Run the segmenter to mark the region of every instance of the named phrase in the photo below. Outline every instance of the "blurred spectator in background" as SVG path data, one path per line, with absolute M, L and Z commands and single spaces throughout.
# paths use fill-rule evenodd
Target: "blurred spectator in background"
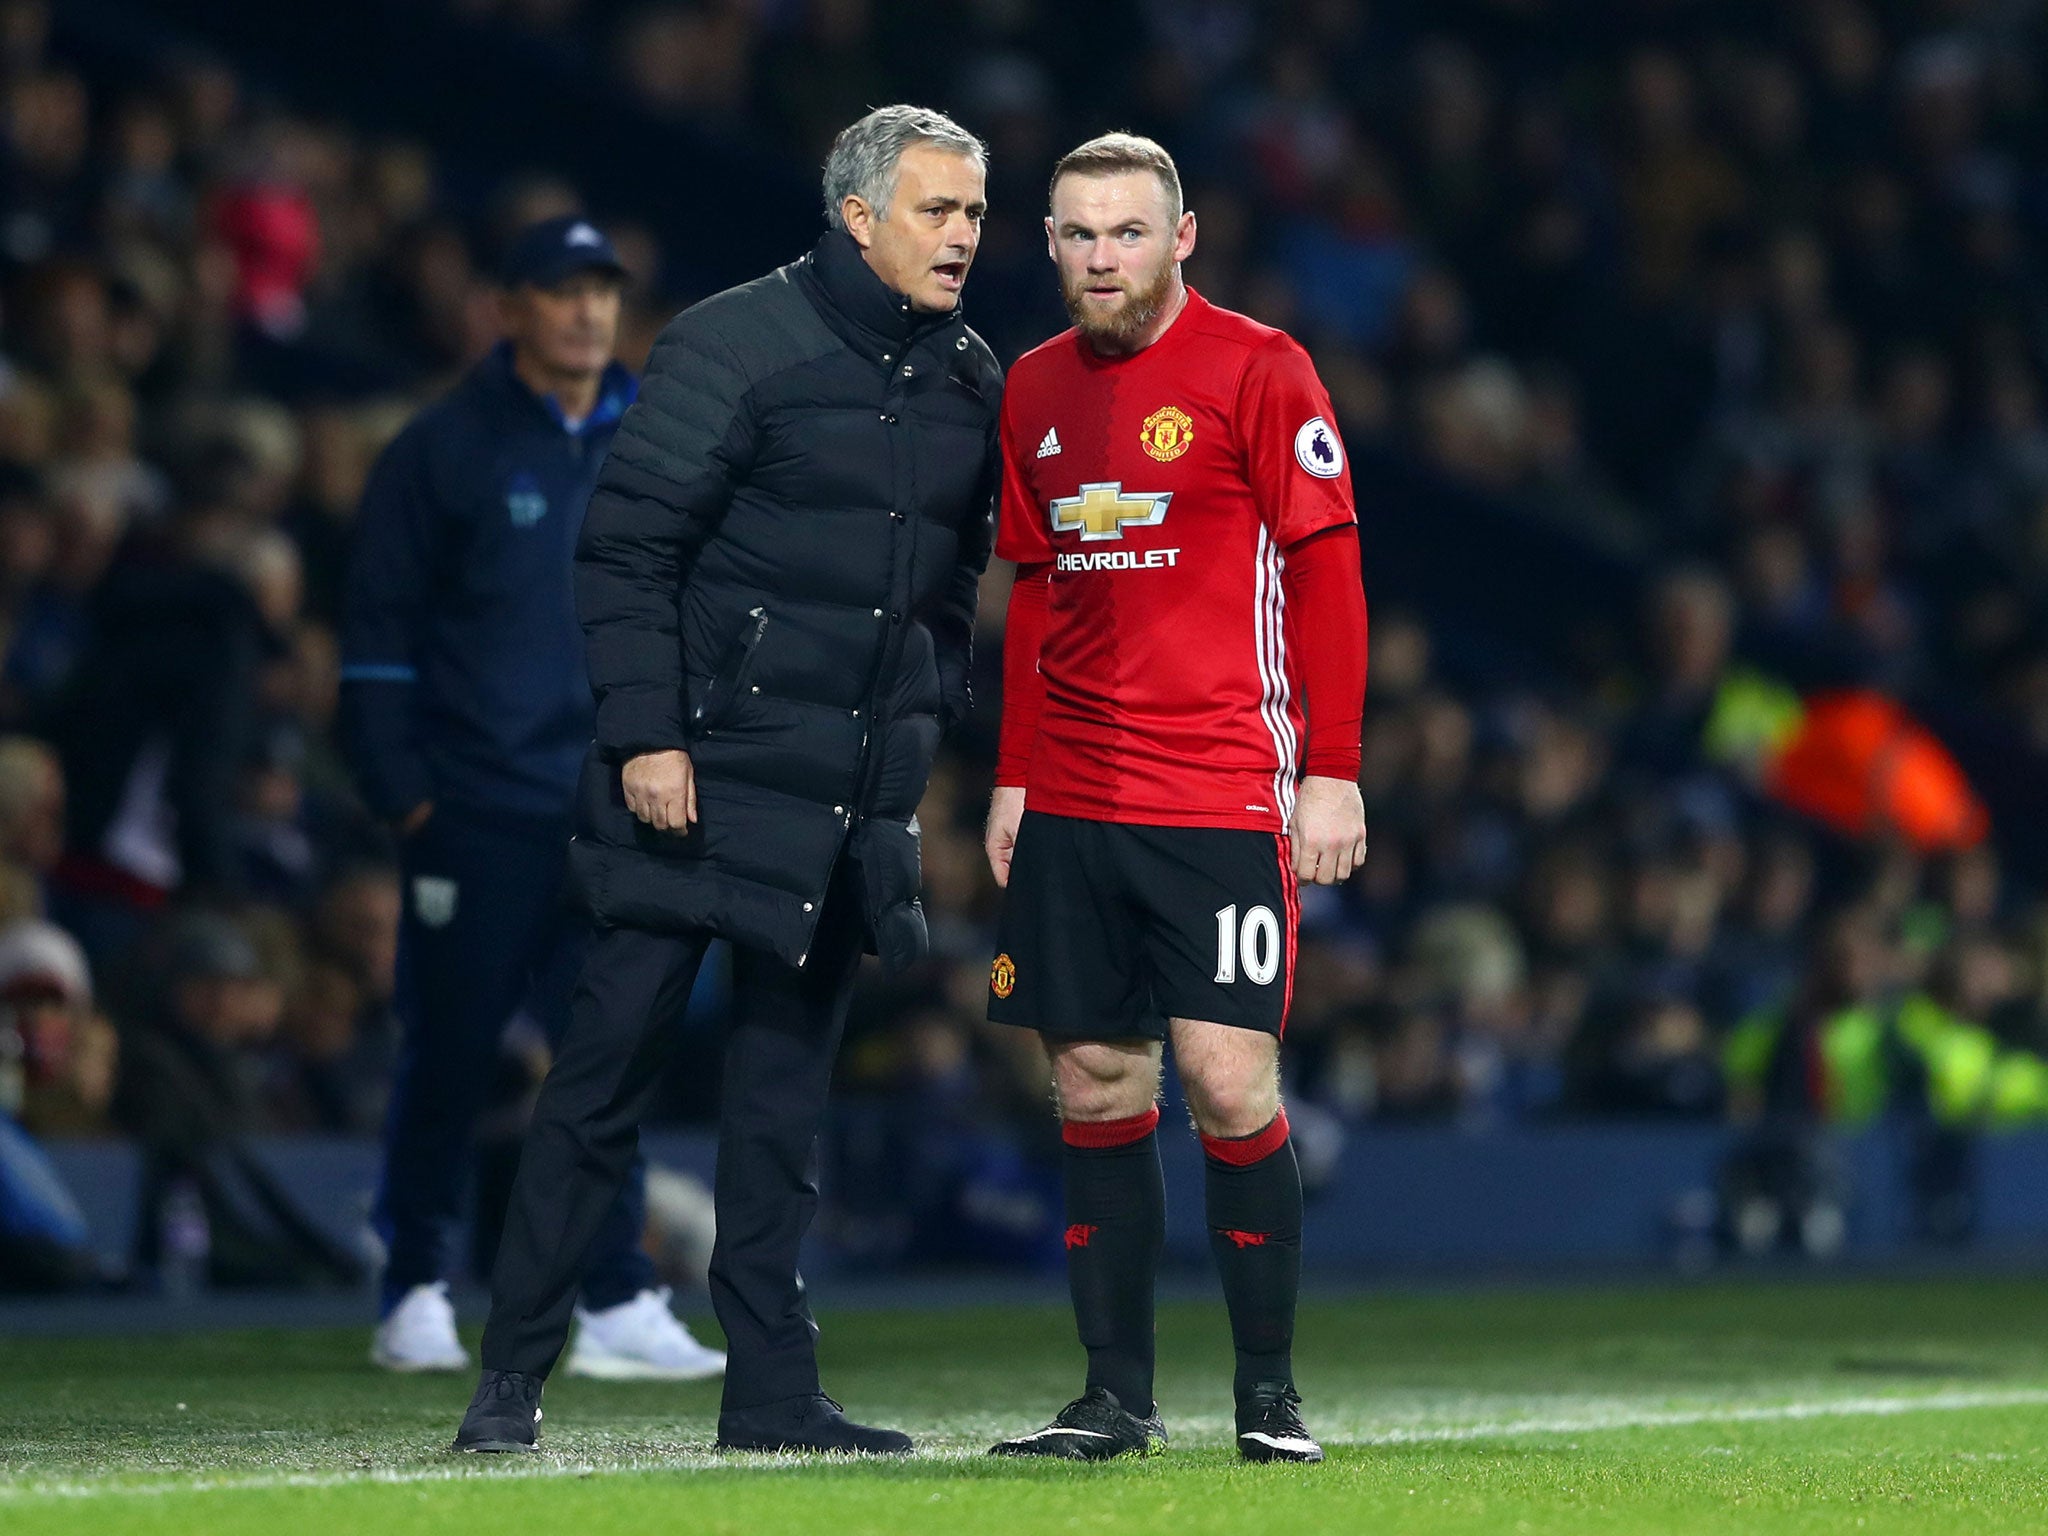
M 13 1044 L 4 1050 L 19 1073 L 12 1109 L 28 1132 L 41 1137 L 103 1134 L 108 1130 L 120 1048 L 113 1027 L 94 1007 L 92 982 L 83 951 L 69 934 L 47 922 L 26 917 L 0 929 L 0 1003 Z
M 294 1128 L 358 1135 L 375 1135 L 385 1124 L 398 1049 L 399 1025 L 393 1009 L 397 967 L 396 950 L 402 900 L 398 871 L 382 864 L 364 864 L 338 871 L 319 897 L 301 949 L 295 984 L 286 999 L 281 1035 L 289 1048 L 278 1090 L 287 1123 Z
M 267 1051 L 275 1039 L 283 1009 L 283 992 L 242 925 L 223 913 L 196 908 L 173 917 L 154 935 L 147 980 L 124 1030 L 115 1118 L 143 1147 L 146 1159 L 136 1252 L 138 1265 L 168 1285 L 189 1264 L 212 1286 L 356 1285 L 367 1273 L 363 1259 L 296 1205 L 253 1147 L 252 1138 L 273 1126 L 263 1088 Z
M 44 743 L 30 736 L 0 736 L 0 863 L 34 881 L 37 903 L 42 902 L 44 881 L 60 865 L 65 849 L 66 790 L 62 767 L 55 753 Z
M 111 1280 L 113 1273 L 93 1249 L 85 1218 L 36 1139 L 100 1131 L 106 1127 L 118 1052 L 112 1027 L 93 1011 L 91 981 L 81 949 L 62 929 L 24 918 L 0 930 L 0 1291 L 64 1289 Z
M 135 938 L 147 916 L 178 890 L 232 898 L 245 885 L 234 848 L 233 813 L 241 768 L 254 740 L 260 667 L 282 645 L 279 624 L 295 601 L 296 552 L 248 526 L 234 499 L 241 460 L 227 445 L 216 445 L 175 519 L 130 533 L 94 595 L 88 615 L 92 638 L 51 728 L 66 763 L 69 859 L 55 876 L 89 949 L 111 959 Z

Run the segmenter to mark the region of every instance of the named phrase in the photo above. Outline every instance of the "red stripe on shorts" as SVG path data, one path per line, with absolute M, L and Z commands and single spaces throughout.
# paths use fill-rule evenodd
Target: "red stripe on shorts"
M 1276 834 L 1275 838 L 1283 892 L 1283 907 L 1285 970 L 1285 985 L 1278 1034 L 1283 1039 L 1291 1007 L 1294 988 L 1300 909 L 1298 883 L 1291 861 L 1291 839 L 1285 834 Z

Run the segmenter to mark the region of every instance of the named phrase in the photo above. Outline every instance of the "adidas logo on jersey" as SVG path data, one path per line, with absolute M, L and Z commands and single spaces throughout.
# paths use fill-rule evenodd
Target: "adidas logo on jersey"
M 1037 449 L 1036 458 L 1041 459 L 1059 455 L 1062 449 L 1055 429 L 1049 428 Z

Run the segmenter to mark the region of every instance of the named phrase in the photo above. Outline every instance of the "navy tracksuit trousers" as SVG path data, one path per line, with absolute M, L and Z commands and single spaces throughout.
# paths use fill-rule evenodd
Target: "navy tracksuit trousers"
M 565 891 L 567 822 L 494 814 L 443 803 L 403 850 L 404 906 L 400 935 L 396 1004 L 404 1037 L 385 1134 L 385 1162 L 374 1222 L 389 1251 L 382 1292 L 386 1310 L 414 1286 L 449 1278 L 472 1169 L 471 1137 L 493 1080 L 504 1027 L 523 1003 L 558 1049 L 568 1026 L 570 997 L 590 942 L 589 924 Z M 598 1227 L 582 1277 L 582 1299 L 592 1310 L 616 1305 L 657 1284 L 653 1264 L 640 1246 L 645 1217 L 643 1163 L 636 1159 Z

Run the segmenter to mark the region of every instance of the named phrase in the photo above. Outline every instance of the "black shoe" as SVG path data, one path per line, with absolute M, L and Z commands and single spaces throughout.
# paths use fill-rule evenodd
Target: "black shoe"
M 1126 1410 L 1112 1392 L 1096 1386 L 1066 1406 L 1045 1428 L 995 1444 L 988 1454 L 1006 1456 L 1036 1456 L 1093 1461 L 1106 1460 L 1126 1454 L 1151 1455 L 1163 1450 L 1169 1437 L 1157 1411 L 1142 1418 Z
M 545 1378 L 516 1372 L 485 1370 L 453 1443 L 451 1450 L 474 1453 L 533 1452 L 538 1449 L 538 1426 L 542 1416 L 540 1402 Z
M 1299 1413 L 1300 1397 L 1292 1384 L 1284 1381 L 1263 1381 L 1254 1384 L 1240 1400 L 1237 1409 L 1237 1444 L 1240 1456 L 1247 1461 L 1317 1463 L 1324 1459 L 1323 1449 L 1308 1432 Z
M 839 1403 L 822 1392 L 744 1409 L 721 1412 L 716 1450 L 797 1451 L 850 1454 L 905 1455 L 913 1451 L 913 1441 L 903 1432 L 857 1424 L 847 1419 Z

